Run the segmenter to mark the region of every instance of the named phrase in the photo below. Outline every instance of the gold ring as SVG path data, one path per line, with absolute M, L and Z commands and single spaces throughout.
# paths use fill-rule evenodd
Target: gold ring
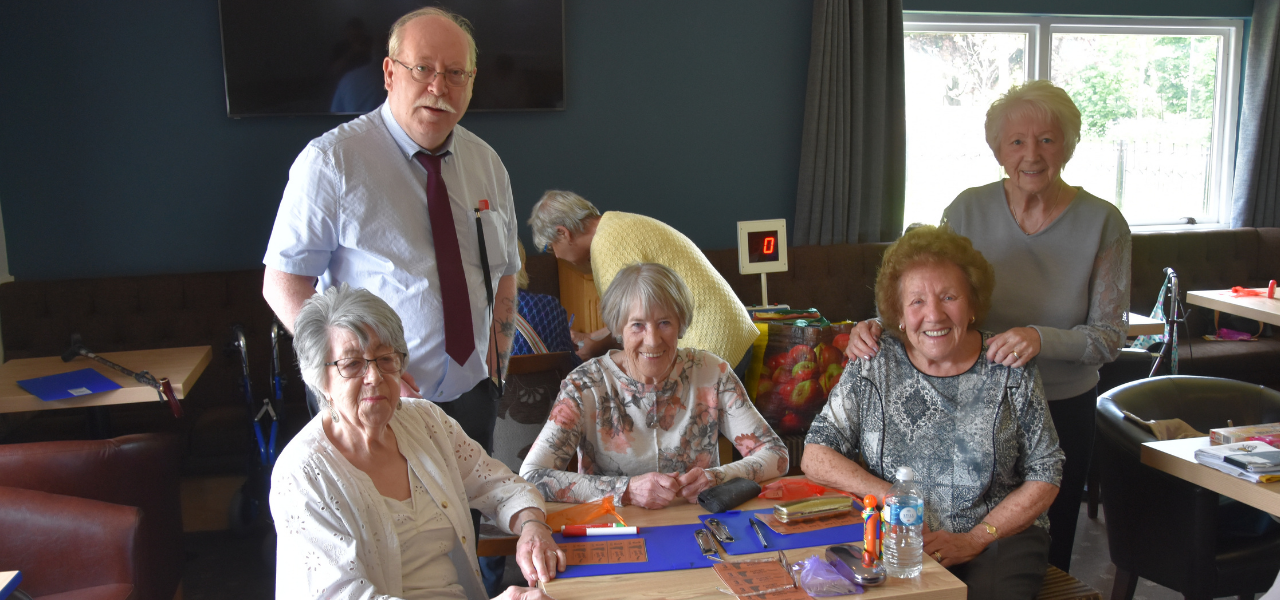
M 1016 360 L 1020 358 L 1019 354 L 1015 351 L 1011 353 L 1013 354 L 1012 355 L 1015 359 Z
M 932 556 L 934 557 L 937 562 L 941 562 L 943 559 L 940 553 L 940 551 L 935 551 Z

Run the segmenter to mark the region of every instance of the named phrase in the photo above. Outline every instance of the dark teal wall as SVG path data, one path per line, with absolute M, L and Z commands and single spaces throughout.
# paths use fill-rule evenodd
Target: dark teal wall
M 253 268 L 260 263 L 291 161 L 306 142 L 343 121 L 326 117 L 228 119 L 225 112 L 217 5 L 215 1 L 140 0 L 133 2 L 0 2 L 0 112 L 7 121 L 0 130 L 0 193 L 11 274 L 23 280 Z M 521 216 L 549 188 L 574 189 L 602 207 L 650 214 L 684 231 L 705 248 L 726 248 L 736 243 L 734 220 L 792 217 L 809 43 L 810 3 L 773 0 L 629 3 L 566 0 L 568 110 L 551 113 L 473 113 L 462 121 L 496 148 L 508 167 Z
M 330 117 L 230 119 L 226 118 L 216 1 L 137 0 L 132 2 L 49 1 L 0 3 L 0 196 L 11 274 L 26 280 L 251 268 L 259 265 L 291 161 L 306 142 L 342 121 Z M 732 247 L 737 219 L 792 218 L 809 44 L 810 2 L 751 0 L 613 2 L 566 0 L 568 109 L 561 113 L 471 113 L 462 122 L 487 140 L 504 159 L 512 178 L 518 211 L 524 216 L 545 188 L 577 190 L 603 208 L 645 213 L 672 224 L 707 249 Z M 1059 0 L 1034 3 L 1037 12 L 1243 17 L 1251 13 L 1252 1 Z M 905 0 L 907 10 L 1027 11 L 1028 2 L 1008 0 Z

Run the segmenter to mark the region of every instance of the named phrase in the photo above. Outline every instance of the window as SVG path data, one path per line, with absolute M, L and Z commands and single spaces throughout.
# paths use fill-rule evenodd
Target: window
M 1131 226 L 1165 226 L 1182 223 L 1212 224 L 1226 222 L 1232 185 L 1242 22 L 1238 20 L 1104 19 L 982 16 L 908 12 L 904 17 L 907 142 L 906 206 L 903 223 L 937 223 L 943 210 L 961 190 L 1001 179 L 1004 175 L 986 143 L 983 125 L 988 105 L 1011 86 L 1046 77 L 1067 91 L 1082 111 L 1081 141 L 1063 173 L 1063 179 L 1119 206 Z

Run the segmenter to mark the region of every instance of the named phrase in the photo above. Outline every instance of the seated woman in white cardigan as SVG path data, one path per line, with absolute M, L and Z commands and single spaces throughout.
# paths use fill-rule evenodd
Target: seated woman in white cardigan
M 545 522 L 542 497 L 533 487 L 490 456 L 431 401 L 399 397 L 407 347 L 400 318 L 384 301 L 366 290 L 341 285 L 309 298 L 296 318 L 294 344 L 304 380 L 320 399 L 321 411 L 285 448 L 273 470 L 270 504 L 278 534 L 276 596 L 282 598 L 485 598 L 475 554 L 475 534 L 469 509 L 479 509 L 501 527 L 519 535 L 517 563 L 528 582 L 548 581 L 568 564 Z M 538 588 L 510 587 L 500 598 L 547 598 Z

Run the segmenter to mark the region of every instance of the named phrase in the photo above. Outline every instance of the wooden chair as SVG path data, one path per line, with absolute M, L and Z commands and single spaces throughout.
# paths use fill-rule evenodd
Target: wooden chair
M 1102 600 L 1101 593 L 1067 573 L 1051 565 L 1046 572 L 1042 588 L 1037 596 L 1037 600 Z

